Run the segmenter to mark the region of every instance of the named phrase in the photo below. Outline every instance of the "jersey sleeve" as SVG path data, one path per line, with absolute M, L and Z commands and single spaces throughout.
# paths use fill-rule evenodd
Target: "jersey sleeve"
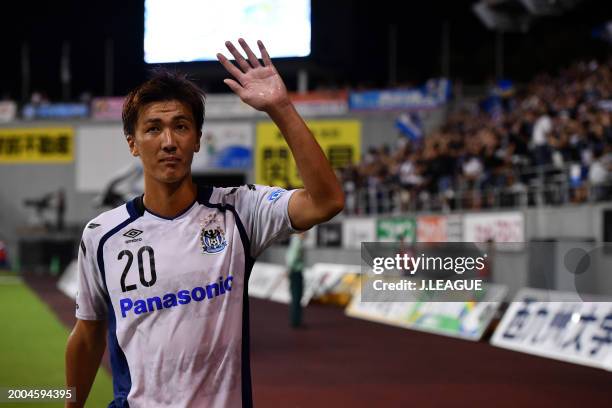
M 285 238 L 291 234 L 299 231 L 292 227 L 288 212 L 288 205 L 290 197 L 296 190 L 287 190 L 277 187 L 258 185 L 241 186 L 235 193 L 235 207 L 248 232 L 251 248 L 251 256 L 256 257 L 274 242 Z
M 76 298 L 76 318 L 83 320 L 105 320 L 107 317 L 107 304 L 105 298 L 105 291 L 100 272 L 96 262 L 96 246 L 92 244 L 95 242 L 85 229 L 79 248 L 77 265 L 78 271 L 78 290 Z

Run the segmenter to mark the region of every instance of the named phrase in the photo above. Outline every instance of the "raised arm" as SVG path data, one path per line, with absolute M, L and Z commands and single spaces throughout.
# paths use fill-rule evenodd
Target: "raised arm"
M 217 54 L 219 61 L 235 79 L 225 79 L 224 82 L 246 103 L 256 109 L 267 113 L 282 133 L 295 159 L 297 167 L 305 187 L 297 191 L 290 197 L 288 212 L 293 228 L 304 230 L 332 218 L 344 208 L 344 194 L 335 174 L 323 151 L 289 99 L 287 91 L 283 81 L 273 64 L 262 42 L 258 41 L 263 64 L 258 59 L 244 40 L 238 39 L 246 55 L 246 60 L 230 41 L 226 42 L 226 46 L 235 59 L 239 67 L 234 66 L 223 54 Z

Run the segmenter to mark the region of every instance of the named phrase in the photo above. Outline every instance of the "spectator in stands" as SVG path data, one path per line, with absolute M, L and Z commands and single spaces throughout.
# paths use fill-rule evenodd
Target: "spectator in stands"
M 422 167 L 419 167 L 417 163 L 417 154 L 406 153 L 405 158 L 399 167 L 399 182 L 401 188 L 408 192 L 408 195 L 404 195 L 402 198 L 403 208 L 408 208 L 411 200 L 416 200 L 416 197 L 420 191 L 424 181 L 423 177 L 421 173 Z
M 592 188 L 593 199 L 597 201 L 611 198 L 610 197 L 610 185 L 611 179 L 610 175 L 612 171 L 612 150 L 610 145 L 606 145 L 605 152 L 596 152 L 594 159 L 589 168 L 588 182 Z
M 49 99 L 48 98 L 44 92 L 36 91 L 35 91 L 31 94 L 30 103 L 33 105 L 40 105 L 49 103 Z
M 506 171 L 505 184 L 500 195 L 500 199 L 499 204 L 500 207 L 515 207 L 523 203 L 522 198 L 526 198 L 527 188 L 519 179 L 515 177 L 514 172 L 511 170 Z
M 590 198 L 596 200 L 609 199 L 609 188 L 604 187 L 605 183 L 612 183 L 609 176 L 609 147 L 612 143 L 612 103 L 607 103 L 612 97 L 612 59 L 602 64 L 593 61 L 576 63 L 560 71 L 559 76 L 539 75 L 525 87 L 503 95 L 503 102 L 491 113 L 482 111 L 475 105 L 451 113 L 440 130 L 425 136 L 418 145 L 404 138 L 397 144 L 395 154 L 387 148 L 371 148 L 352 178 L 359 181 L 347 184 L 356 188 L 354 194 L 356 206 L 374 209 L 376 200 L 380 200 L 383 191 L 391 191 L 396 199 L 396 208 L 403 211 L 436 205 L 440 208 L 448 208 L 454 202 L 453 197 L 459 196 L 461 202 L 471 208 L 501 205 L 501 196 L 496 201 L 497 194 L 504 194 L 504 205 L 520 201 L 515 198 L 527 190 L 527 184 L 536 189 L 561 192 L 569 187 L 571 202 L 582 202 Z M 567 194 L 544 194 L 544 203 L 565 203 Z M 360 200 L 360 188 L 367 188 L 366 200 Z M 596 186 L 598 191 L 590 195 L 588 189 Z M 428 195 L 437 199 L 423 201 Z M 484 190 L 486 200 L 481 199 Z
M 341 171 L 340 176 L 345 194 L 345 212 L 348 214 L 353 214 L 357 213 L 357 193 L 359 185 L 359 174 L 356 167 L 351 164 Z
M 462 190 L 467 190 L 471 192 L 467 205 L 472 208 L 480 208 L 481 202 L 481 192 L 485 176 L 484 171 L 484 164 L 481 155 L 481 147 L 480 140 L 474 137 L 469 139 L 465 152 L 461 159 Z
M 549 150 L 548 139 L 549 135 L 552 130 L 552 120 L 545 108 L 539 108 L 538 111 L 539 117 L 535 122 L 533 128 L 531 141 L 535 165 L 540 166 L 546 165 L 550 163 L 551 159 L 550 148 Z

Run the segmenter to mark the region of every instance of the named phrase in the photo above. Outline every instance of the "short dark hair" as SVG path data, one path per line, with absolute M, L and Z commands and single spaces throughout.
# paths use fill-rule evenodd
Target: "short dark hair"
M 123 127 L 125 136 L 134 135 L 136 125 L 140 111 L 144 106 L 150 103 L 157 102 L 175 100 L 179 101 L 190 107 L 193 117 L 195 121 L 196 129 L 201 133 L 204 121 L 205 110 L 204 106 L 205 94 L 202 90 L 183 73 L 177 72 L 173 72 L 163 69 L 155 69 L 150 79 L 131 91 L 127 96 L 123 104 L 122 115 Z

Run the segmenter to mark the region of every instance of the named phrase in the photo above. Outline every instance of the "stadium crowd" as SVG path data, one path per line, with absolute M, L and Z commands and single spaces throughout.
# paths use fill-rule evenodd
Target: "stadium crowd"
M 363 156 L 361 162 L 343 169 L 341 174 L 347 199 L 346 211 L 350 213 L 439 209 L 509 207 L 520 205 L 576 203 L 611 199 L 610 172 L 612 168 L 612 59 L 604 63 L 592 62 L 578 62 L 563 70 L 556 77 L 542 74 L 520 89 L 497 87 L 486 101 L 471 108 L 459 108 L 448 116 L 446 123 L 437 130 L 417 139 L 399 136 L 396 146 L 371 147 Z
M 456 104 L 443 125 L 421 137 L 399 135 L 394 146 L 386 145 L 370 147 L 360 161 L 339 171 L 346 195 L 345 213 L 376 213 L 400 211 L 496 208 L 543 204 L 577 203 L 612 199 L 612 58 L 606 62 L 588 61 L 577 62 L 553 76 L 546 74 L 539 75 L 526 85 L 518 87 L 501 82 L 491 89 L 491 94 L 479 104 Z M 50 103 L 45 93 L 37 91 L 32 94 L 30 105 L 35 107 Z M 86 91 L 78 99 L 88 106 L 92 96 Z

